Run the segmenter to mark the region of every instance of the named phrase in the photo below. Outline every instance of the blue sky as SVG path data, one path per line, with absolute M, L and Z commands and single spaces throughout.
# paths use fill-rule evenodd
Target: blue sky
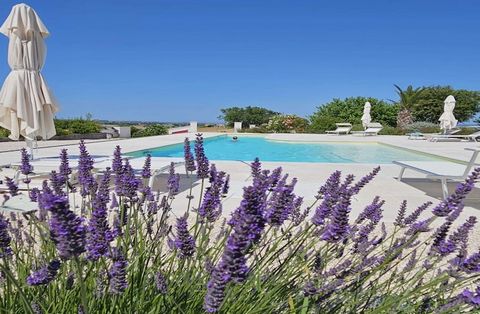
M 366 1 L 198 0 L 164 0 L 38 1 L 27 2 L 35 9 L 51 32 L 47 40 L 48 54 L 43 74 L 62 106 L 58 117 L 74 117 L 92 113 L 95 118 L 104 119 L 166 121 L 215 121 L 220 108 L 231 106 L 260 105 L 282 112 L 308 116 L 319 105 L 332 99 L 353 96 L 370 96 L 385 99 L 395 98 L 394 86 L 448 84 L 456 88 L 480 89 L 480 0 L 448 1 L 440 0 Z M 7 37 L 0 38 L 0 79 L 4 79 L 9 71 L 6 59 Z M 3 0 L 0 4 L 0 19 L 6 18 L 15 1 Z

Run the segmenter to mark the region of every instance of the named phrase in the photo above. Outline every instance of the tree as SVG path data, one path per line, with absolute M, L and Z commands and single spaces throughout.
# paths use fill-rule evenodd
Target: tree
M 248 106 L 243 108 L 239 107 L 233 107 L 221 109 L 221 114 L 218 118 L 224 121 L 227 126 L 233 126 L 233 122 L 242 122 L 242 127 L 247 127 L 251 124 L 260 125 L 267 123 L 274 116 L 279 114 L 279 113 L 265 108 L 253 106 Z
M 413 123 L 413 118 L 412 111 L 415 106 L 418 102 L 420 98 L 423 88 L 419 87 L 414 89 L 412 85 L 410 85 L 403 91 L 398 85 L 394 84 L 397 94 L 399 97 L 398 106 L 399 104 L 399 111 L 397 115 L 397 127 L 404 129 L 409 124 Z
M 344 122 L 348 122 L 352 124 L 360 124 L 364 106 L 367 101 L 371 103 L 371 111 L 372 121 L 381 123 L 388 126 L 395 126 L 398 110 L 398 106 L 394 104 L 390 104 L 382 100 L 370 97 L 350 97 L 345 99 L 334 99 L 330 102 L 319 106 L 314 114 L 309 117 L 312 130 L 322 130 L 325 128 L 321 125 L 315 125 L 320 123 L 329 122 L 333 120 L 339 123 Z
M 454 110 L 454 114 L 457 120 L 460 122 L 469 120 L 474 117 L 476 113 L 480 111 L 480 91 L 456 90 L 449 86 L 432 86 L 423 88 L 416 104 L 413 108 L 413 116 L 416 121 L 425 121 L 434 123 L 438 123 L 438 120 L 443 111 L 444 103 L 445 98 L 449 95 L 453 95 L 456 100 L 456 105 Z

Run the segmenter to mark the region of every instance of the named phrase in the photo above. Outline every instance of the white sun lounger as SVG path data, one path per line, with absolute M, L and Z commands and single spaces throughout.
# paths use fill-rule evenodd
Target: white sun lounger
M 480 149 L 466 148 L 465 149 L 473 152 L 472 156 L 467 165 L 464 165 L 452 162 L 442 162 L 420 161 L 393 161 L 393 163 L 401 167 L 400 173 L 398 177 L 399 182 L 403 179 L 403 176 L 406 169 L 410 169 L 427 175 L 426 177 L 430 179 L 436 179 L 441 181 L 443 197 L 445 200 L 448 196 L 448 192 L 447 181 L 462 181 L 467 177 L 475 166 L 475 162 L 480 152 Z
M 441 135 L 441 134 L 430 137 L 429 140 L 433 142 L 444 141 L 452 140 L 453 141 L 459 141 L 463 139 L 471 141 L 480 142 L 480 130 L 476 132 L 468 135 L 463 135 L 449 134 Z
M 379 123 L 371 123 L 367 125 L 367 129 L 363 131 L 356 131 L 350 132 L 354 135 L 372 136 L 376 136 L 383 128 L 383 126 Z
M 351 130 L 352 129 L 352 125 L 349 123 L 336 123 L 336 130 L 326 131 L 327 134 L 334 134 L 338 135 L 343 134 L 348 134 Z

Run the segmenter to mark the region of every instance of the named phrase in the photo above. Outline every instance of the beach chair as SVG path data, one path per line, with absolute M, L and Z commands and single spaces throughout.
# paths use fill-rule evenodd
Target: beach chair
M 356 131 L 350 132 L 354 135 L 372 136 L 376 136 L 383 128 L 383 126 L 379 123 L 369 123 L 367 126 L 366 130 L 362 131 Z
M 447 181 L 462 181 L 469 175 L 475 166 L 475 162 L 480 152 L 480 148 L 476 149 L 472 148 L 465 148 L 465 150 L 473 151 L 471 158 L 466 165 L 452 162 L 446 162 L 438 161 L 440 162 L 424 161 L 393 161 L 393 164 L 399 165 L 401 169 L 397 180 L 402 181 L 405 170 L 407 169 L 426 174 L 428 179 L 440 180 L 442 187 L 442 193 L 445 200 L 448 196 L 448 192 Z
M 477 142 L 480 142 L 480 131 L 478 131 L 468 135 L 447 134 L 441 135 L 443 134 L 441 134 L 429 137 L 429 141 L 433 142 L 446 141 L 456 141 L 465 140 Z
M 327 134 L 334 134 L 338 135 L 343 134 L 348 134 L 351 130 L 352 129 L 352 125 L 349 123 L 336 123 L 336 130 L 326 131 Z

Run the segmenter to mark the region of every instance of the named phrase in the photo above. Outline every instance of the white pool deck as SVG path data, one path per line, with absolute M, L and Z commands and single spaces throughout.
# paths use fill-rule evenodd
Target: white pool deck
M 407 170 L 405 174 L 405 180 L 401 182 L 396 181 L 400 168 L 394 164 L 381 165 L 382 169 L 376 179 L 364 188 L 354 199 L 352 205 L 352 216 L 355 217 L 377 194 L 385 200 L 384 215 L 386 222 L 392 222 L 395 218 L 397 210 L 402 200 L 408 199 L 408 210 L 413 210 L 419 205 L 429 200 L 437 204 L 441 199 L 441 188 L 440 183 L 424 179 L 423 175 Z M 378 136 L 368 137 L 348 135 L 344 136 L 313 134 L 270 134 L 260 135 L 275 140 L 324 142 L 376 142 L 414 150 L 460 161 L 469 161 L 471 153 L 464 148 L 480 148 L 480 144 L 471 142 L 430 142 L 423 140 L 408 140 L 406 136 Z M 305 163 L 273 162 L 264 162 L 262 167 L 270 169 L 280 166 L 292 177 L 298 178 L 296 192 L 305 198 L 305 204 L 312 203 L 318 189 L 333 171 L 340 170 L 345 174 L 354 174 L 358 179 L 378 165 L 374 164 Z M 185 137 L 194 138 L 195 134 L 178 134 L 141 138 L 116 140 L 86 141 L 89 152 L 93 155 L 111 155 L 115 146 L 120 145 L 124 153 L 183 142 Z M 213 161 L 219 169 L 231 174 L 231 190 L 224 202 L 224 210 L 226 215 L 238 206 L 242 195 L 242 187 L 250 183 L 250 170 L 247 164 L 237 161 Z M 67 148 L 70 154 L 78 154 L 78 141 L 48 141 L 39 143 L 39 147 L 36 151 L 36 157 L 58 156 L 60 148 Z M 19 162 L 19 149 L 25 146 L 23 142 L 2 142 L 0 146 L 0 165 Z M 478 185 L 468 198 L 460 222 L 466 217 L 471 215 L 480 217 L 480 189 Z M 180 215 L 185 211 L 185 201 L 190 179 L 184 177 L 181 192 L 174 206 L 174 213 Z M 204 133 L 205 138 L 219 135 L 225 133 Z M 457 184 L 453 183 L 449 185 L 451 192 Z M 476 229 L 476 236 L 480 235 L 479 228 Z M 236 134 L 240 137 L 247 134 Z M 5 174 L 10 170 L 6 169 Z

